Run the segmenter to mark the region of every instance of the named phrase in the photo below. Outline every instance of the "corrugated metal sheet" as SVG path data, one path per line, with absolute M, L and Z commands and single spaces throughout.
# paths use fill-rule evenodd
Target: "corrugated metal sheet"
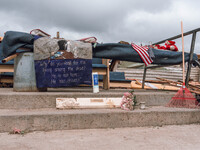
M 160 68 L 154 69 L 147 69 L 146 78 L 146 80 L 157 80 L 156 77 L 165 78 L 170 80 L 179 81 L 177 80 L 182 80 L 182 69 L 178 64 L 177 66 L 167 67 Z M 125 72 L 125 77 L 131 79 L 142 79 L 143 77 L 144 69 L 134 68 L 117 68 L 117 70 L 115 71 L 121 72 Z M 198 67 L 195 67 L 191 69 L 191 71 L 190 78 L 195 81 L 199 81 L 199 72 L 200 72 Z

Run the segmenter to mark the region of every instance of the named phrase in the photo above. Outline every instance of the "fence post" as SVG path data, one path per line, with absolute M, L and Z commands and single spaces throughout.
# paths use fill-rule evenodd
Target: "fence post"
M 142 89 L 144 89 L 145 81 L 146 75 L 147 67 L 148 66 L 144 65 L 144 70 L 142 83 Z
M 196 32 L 198 31 L 194 31 L 192 37 L 191 45 L 190 52 L 190 56 L 188 64 L 187 75 L 186 73 L 186 78 L 185 83 L 187 87 L 188 85 L 189 79 L 191 71 L 191 68 L 193 56 L 195 44 L 196 38 Z

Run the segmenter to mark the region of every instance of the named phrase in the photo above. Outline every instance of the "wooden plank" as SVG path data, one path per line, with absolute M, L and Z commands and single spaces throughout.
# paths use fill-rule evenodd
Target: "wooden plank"
M 3 37 L 0 37 L 0 44 L 3 39 Z
M 166 81 L 170 84 L 177 85 L 178 84 L 182 85 L 182 83 L 180 82 L 178 82 L 166 79 L 157 77 L 157 79 L 164 81 Z
M 165 90 L 176 91 L 180 89 L 179 87 L 172 86 L 159 84 L 151 83 L 151 84 L 157 88 L 159 90 Z M 139 82 L 133 81 L 131 83 L 131 88 L 136 89 L 142 89 L 142 86 L 140 82 L 138 81 Z M 144 88 L 145 89 L 153 89 L 150 87 L 145 85 Z
M 199 87 L 193 86 L 194 85 L 189 85 L 188 89 L 190 92 L 197 93 L 197 94 L 200 93 L 200 91 Z M 178 84 L 182 85 L 182 82 L 178 82 L 172 81 L 165 79 L 160 78 L 160 80 L 163 80 L 167 81 L 171 84 L 177 85 Z
M 142 85 L 142 83 L 136 79 L 135 82 L 136 84 L 141 85 Z
M 196 94 L 200 94 L 200 91 L 195 90 L 191 90 L 189 91 Z
M 155 83 L 162 84 L 167 83 L 167 81 L 163 81 L 155 80 L 146 80 L 146 82 Z
M 192 85 L 196 86 L 200 86 L 200 82 L 198 82 L 190 81 L 189 84 Z
M 56 98 L 56 108 L 59 109 L 63 109 L 86 108 L 119 108 L 122 99 L 121 97 L 113 98 L 107 97 L 109 98 L 104 97 L 100 98 Z
M 3 83 L 13 83 L 14 82 L 13 78 L 0 78 L 0 82 Z
M 199 89 L 200 91 L 200 85 L 195 85 L 190 83 L 192 82 L 189 82 L 188 84 L 190 88 L 191 88 Z
M 14 65 L 0 65 L 0 72 L 14 72 Z
M 19 53 L 15 53 L 17 54 L 14 54 L 2 60 L 2 63 L 5 63 L 13 59 L 19 55 Z
M 131 88 L 131 82 L 121 82 L 113 81 L 115 82 L 111 81 L 110 83 L 110 87 L 115 88 Z M 99 83 L 99 86 L 103 86 L 103 82 L 101 80 Z
M 177 91 L 181 88 L 173 86 L 161 84 L 152 84 L 155 86 L 159 89 L 164 90 Z
M 93 67 L 92 72 L 98 72 L 99 75 L 106 75 L 106 70 L 107 72 L 106 68 L 94 68 Z
M 134 89 L 142 89 L 142 85 L 137 84 L 136 81 L 132 81 L 131 84 L 131 88 Z M 144 89 L 152 89 L 150 87 L 144 86 Z

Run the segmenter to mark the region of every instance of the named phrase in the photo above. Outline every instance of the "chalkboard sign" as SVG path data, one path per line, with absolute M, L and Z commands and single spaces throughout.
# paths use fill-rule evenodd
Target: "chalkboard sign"
M 92 84 L 92 60 L 90 59 L 56 59 L 52 60 L 35 60 L 36 81 L 36 83 L 38 88 L 49 87 L 60 87 L 77 86 L 81 84 L 85 84 L 90 85 Z

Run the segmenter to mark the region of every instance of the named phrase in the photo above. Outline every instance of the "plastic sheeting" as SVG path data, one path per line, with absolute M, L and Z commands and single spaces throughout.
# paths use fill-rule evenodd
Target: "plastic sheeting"
M 103 58 L 120 60 L 143 63 L 143 62 L 138 53 L 133 49 L 131 45 L 122 44 L 118 43 L 108 43 L 104 44 L 97 44 L 95 48 L 93 48 L 93 58 Z M 10 54 L 15 53 L 18 48 L 21 47 L 28 47 L 33 49 L 33 47 L 34 35 L 33 35 L 26 33 L 12 31 L 8 31 L 5 35 L 3 40 L 1 46 L 2 55 L 5 57 L 9 56 Z M 153 64 L 166 65 L 174 65 L 182 63 L 182 52 L 177 52 L 162 50 L 152 49 L 154 53 L 155 57 L 153 61 Z M 188 62 L 189 60 L 189 56 L 190 54 L 185 52 L 185 61 Z M 197 60 L 198 59 L 196 54 L 194 54 L 193 57 L 193 61 Z
M 16 53 L 16 50 L 23 47 L 23 48 L 27 48 L 33 50 L 34 35 L 29 34 L 27 33 L 12 31 L 7 31 L 5 34 L 5 35 L 1 44 L 1 50 L 0 48 L 1 54 L 1 59 L 5 57 L 7 57 L 12 54 Z
M 127 61 L 143 63 L 143 62 L 138 53 L 133 49 L 131 45 L 116 43 L 107 43 L 105 44 L 97 44 L 95 48 L 93 50 L 93 57 L 98 58 L 116 59 L 117 60 Z M 163 50 L 152 49 L 153 53 L 154 53 L 155 57 L 152 64 L 167 65 L 174 65 L 182 63 L 182 52 L 178 52 Z M 185 52 L 185 61 L 188 62 L 189 60 L 189 56 L 190 54 Z M 193 61 L 197 60 L 198 59 L 196 54 L 194 54 L 193 57 Z

